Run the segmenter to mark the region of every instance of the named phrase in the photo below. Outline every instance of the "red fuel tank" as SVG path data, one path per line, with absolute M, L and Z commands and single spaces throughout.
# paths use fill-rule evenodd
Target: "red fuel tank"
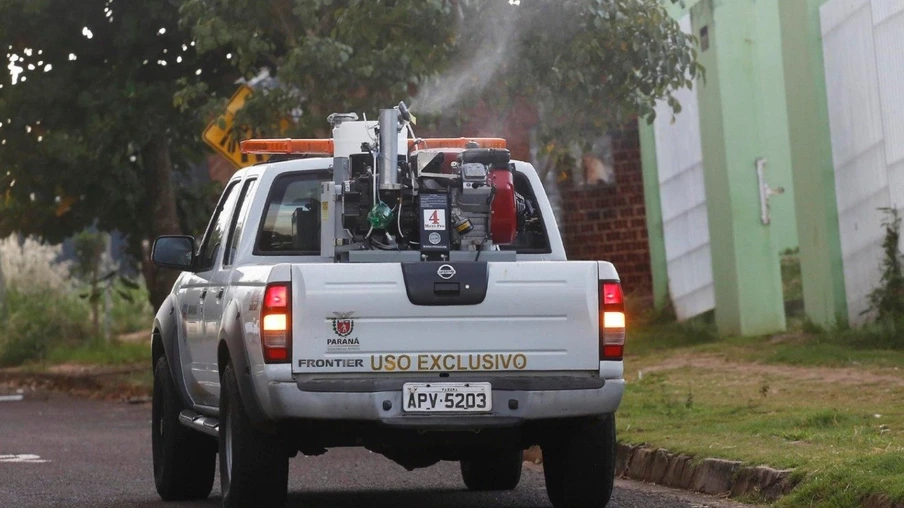
M 490 183 L 495 189 L 495 196 L 491 206 L 490 231 L 493 243 L 502 245 L 514 243 L 516 237 L 517 223 L 513 174 L 510 169 L 490 169 L 488 178 Z

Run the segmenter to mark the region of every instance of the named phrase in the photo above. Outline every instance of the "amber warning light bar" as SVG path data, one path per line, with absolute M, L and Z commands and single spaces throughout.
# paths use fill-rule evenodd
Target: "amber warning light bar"
M 329 139 L 249 139 L 241 142 L 241 152 L 248 154 L 289 154 L 310 153 L 317 154 L 332 155 L 334 149 L 333 140 Z
M 315 154 L 332 155 L 334 151 L 334 144 L 332 139 L 249 139 L 241 142 L 241 152 L 247 154 Z M 467 148 L 470 143 L 475 143 L 482 148 L 493 148 L 502 149 L 506 148 L 506 140 L 502 138 L 426 138 L 409 141 L 409 150 L 416 148 L 425 149 L 448 148 Z

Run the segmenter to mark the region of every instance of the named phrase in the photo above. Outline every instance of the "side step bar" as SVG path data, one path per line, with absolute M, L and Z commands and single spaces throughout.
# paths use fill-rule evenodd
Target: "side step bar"
M 190 410 L 184 410 L 180 412 L 179 418 L 179 422 L 183 425 L 214 437 L 218 437 L 219 429 L 219 422 L 217 418 L 201 415 Z

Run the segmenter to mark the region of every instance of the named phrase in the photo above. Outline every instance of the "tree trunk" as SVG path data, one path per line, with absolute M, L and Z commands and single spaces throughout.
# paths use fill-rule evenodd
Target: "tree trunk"
M 96 271 L 91 275 L 90 289 L 89 298 L 92 316 L 93 338 L 96 341 L 99 337 L 100 330 L 99 323 L 99 310 L 98 275 Z M 95 268 L 97 265 L 95 262 Z
M 149 300 L 155 311 L 161 306 L 170 292 L 178 274 L 175 270 L 159 269 L 150 261 L 150 246 L 155 238 L 161 235 L 174 235 L 181 234 L 176 208 L 176 197 L 172 182 L 172 164 L 168 139 L 165 133 L 161 132 L 155 134 L 141 152 L 146 181 L 147 201 L 151 214 L 149 218 L 150 242 L 143 247 L 141 260 L 142 270 L 149 293 Z
M 2 260 L 0 260 L 0 316 L 2 316 L 3 312 L 5 297 L 5 282 L 2 267 Z

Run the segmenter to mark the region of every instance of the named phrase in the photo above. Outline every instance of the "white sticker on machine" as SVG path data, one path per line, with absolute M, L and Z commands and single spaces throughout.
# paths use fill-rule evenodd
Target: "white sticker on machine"
M 446 230 L 446 211 L 443 209 L 423 209 L 424 219 L 423 221 L 424 229 L 430 231 L 442 231 Z

